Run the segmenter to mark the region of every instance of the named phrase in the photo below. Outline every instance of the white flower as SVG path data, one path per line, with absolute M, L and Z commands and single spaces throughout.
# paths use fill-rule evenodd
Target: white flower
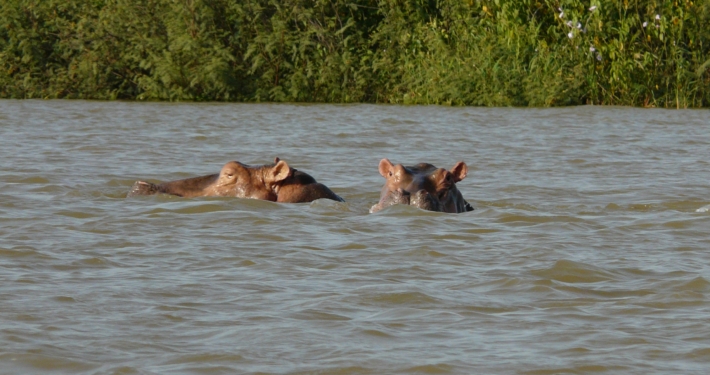
M 597 9 L 597 6 L 593 6 L 589 8 L 589 11 L 592 12 Z
M 601 62 L 602 58 L 601 54 L 597 53 L 596 58 L 599 62 L 600 60 Z
M 567 34 L 570 39 L 573 38 L 573 34 L 574 33 L 570 32 Z
M 655 17 L 656 20 L 660 20 L 660 16 L 658 13 Z
M 647 27 L 648 23 L 649 22 L 643 22 L 642 27 L 645 28 Z
M 594 45 L 590 46 L 590 52 L 595 52 L 596 50 L 594 46 L 592 46 Z
M 582 27 L 581 23 L 578 22 L 577 25 L 577 29 L 581 29 Z
M 564 12 L 560 12 L 559 17 L 559 18 L 563 18 L 564 14 Z
M 566 24 L 568 27 L 572 27 L 573 24 L 572 21 L 567 21 Z

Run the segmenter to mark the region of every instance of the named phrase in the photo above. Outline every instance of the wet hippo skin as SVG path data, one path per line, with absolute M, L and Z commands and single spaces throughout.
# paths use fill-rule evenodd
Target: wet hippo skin
M 431 164 L 423 163 L 412 166 L 394 165 L 387 159 L 382 159 L 379 164 L 379 172 L 386 180 L 381 192 L 380 201 L 371 208 L 369 212 L 373 213 L 395 204 L 406 204 L 430 211 L 457 213 L 472 211 L 473 207 L 463 198 L 455 183 L 465 179 L 468 170 L 466 164 L 462 161 L 457 163 L 449 170 L 438 168 Z
M 248 198 L 288 203 L 310 202 L 317 199 L 325 198 L 343 202 L 343 199 L 330 190 L 327 186 L 317 182 L 314 178 L 306 173 L 290 167 L 286 162 L 276 158 L 273 164 L 257 166 L 249 166 L 236 161 L 227 162 L 218 174 L 196 177 L 157 184 L 141 181 L 136 181 L 128 193 L 127 197 L 163 193 L 187 198 L 198 197 L 229 197 Z

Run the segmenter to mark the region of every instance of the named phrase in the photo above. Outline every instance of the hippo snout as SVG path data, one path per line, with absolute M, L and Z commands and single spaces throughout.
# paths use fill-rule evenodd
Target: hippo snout
M 381 199 L 379 203 L 373 206 L 370 210 L 371 214 L 393 205 L 399 204 L 410 205 L 424 210 L 433 211 L 441 211 L 441 204 L 437 199 L 424 189 L 420 189 L 413 194 L 400 188 L 390 192 Z
M 421 189 L 411 196 L 410 201 L 410 205 L 417 207 L 424 210 L 433 211 L 441 211 L 439 201 L 433 197 L 430 193 L 423 189 Z
M 400 188 L 395 190 L 388 193 L 381 198 L 379 202 L 371 207 L 370 213 L 374 213 L 388 207 L 394 205 L 399 204 L 410 205 L 410 193 Z

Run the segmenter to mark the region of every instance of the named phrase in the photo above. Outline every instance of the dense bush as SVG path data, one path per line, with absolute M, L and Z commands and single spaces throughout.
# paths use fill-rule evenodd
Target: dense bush
M 3 0 L 0 4 L 0 98 L 79 98 L 112 99 L 417 103 L 465 105 L 496 105 L 545 106 L 594 103 L 670 107 L 701 107 L 710 105 L 710 1 L 588 0 L 72 0 Z

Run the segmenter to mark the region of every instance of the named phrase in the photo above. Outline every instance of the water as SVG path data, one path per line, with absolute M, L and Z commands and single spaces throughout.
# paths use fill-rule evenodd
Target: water
M 61 101 L 0 101 L 0 349 L 1 374 L 487 374 L 627 373 L 632 374 L 706 374 L 710 365 L 710 213 L 699 209 L 710 204 L 709 112 L 598 107 L 551 109 L 499 109 L 349 105 L 186 104 Z M 319 201 L 292 205 L 231 198 L 184 199 L 166 196 L 124 198 L 134 180 L 164 181 L 214 173 L 227 161 L 267 164 L 277 156 L 329 186 L 348 202 Z M 399 206 L 368 215 L 384 181 L 376 167 L 383 157 L 407 164 L 426 162 L 450 169 L 458 159 L 469 163 L 469 175 L 458 187 L 476 210 L 466 214 L 440 214 Z

